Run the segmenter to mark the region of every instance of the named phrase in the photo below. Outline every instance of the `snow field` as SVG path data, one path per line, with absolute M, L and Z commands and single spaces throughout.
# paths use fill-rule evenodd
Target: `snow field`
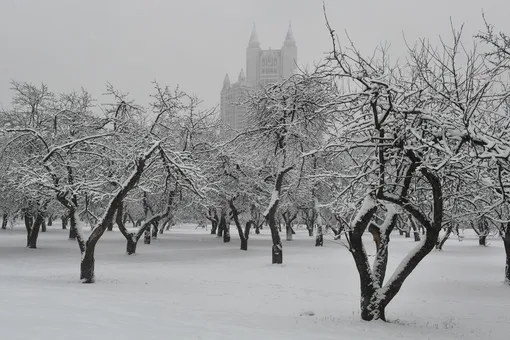
M 351 256 L 343 246 L 326 235 L 324 247 L 314 247 L 314 238 L 308 237 L 305 227 L 298 229 L 293 242 L 284 241 L 284 265 L 270 265 L 270 230 L 264 229 L 261 235 L 251 234 L 247 253 L 239 250 L 240 243 L 235 228 L 231 228 L 232 241 L 228 244 L 203 229 L 194 229 L 195 225 L 178 225 L 147 245 L 140 241 L 135 256 L 125 255 L 126 241 L 118 231 L 106 232 L 96 248 L 96 284 L 79 284 L 79 251 L 76 242 L 67 240 L 67 231 L 58 230 L 58 224 L 39 236 L 38 250 L 24 248 L 26 236 L 21 224 L 12 230 L 0 230 L 0 339 L 18 340 L 25 339 L 127 339 L 354 339 L 507 339 L 510 332 L 510 320 L 507 314 L 510 298 L 510 288 L 502 283 L 504 266 L 504 252 L 501 241 L 495 237 L 488 247 L 478 247 L 476 238 L 467 236 L 462 243 L 453 238 L 445 243 L 444 252 L 434 251 L 416 268 L 385 312 L 390 323 L 359 321 L 359 279 Z M 413 240 L 394 233 L 390 245 L 388 278 L 399 262 L 416 244 Z M 367 234 L 368 254 L 374 254 L 371 237 Z

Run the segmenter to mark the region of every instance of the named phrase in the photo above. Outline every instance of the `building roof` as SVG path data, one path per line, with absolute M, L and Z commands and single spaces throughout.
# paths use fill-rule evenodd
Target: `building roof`
M 228 88 L 231 84 L 228 74 L 226 74 L 223 82 L 223 89 Z
M 287 33 L 285 38 L 284 45 L 285 46 L 296 46 L 296 41 L 295 41 L 291 25 L 290 21 Z
M 258 48 L 260 47 L 260 43 L 258 37 L 258 35 L 256 31 L 256 27 L 254 23 L 251 34 L 249 42 L 248 47 L 253 47 Z

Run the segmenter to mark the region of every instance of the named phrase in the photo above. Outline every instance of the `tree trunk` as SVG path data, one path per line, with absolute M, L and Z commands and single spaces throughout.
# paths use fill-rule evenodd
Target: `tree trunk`
M 241 250 L 247 250 L 248 248 L 248 242 L 251 226 L 253 222 L 251 221 L 247 221 L 249 222 L 246 222 L 244 233 L 244 238 L 241 239 Z M 244 239 L 244 244 L 243 242 Z
M 421 239 L 419 230 L 415 222 L 412 217 L 411 215 L 409 218 L 409 222 L 413 231 L 414 240 L 415 242 L 419 242 Z
M 144 235 L 144 244 L 151 244 L 151 235 L 150 226 L 145 230 Z
M 272 249 L 272 264 L 282 264 L 283 262 L 283 252 L 282 245 L 281 240 L 279 244 L 273 244 Z
M 241 241 L 241 245 L 240 249 L 246 251 L 247 251 L 248 247 L 249 229 L 250 231 L 251 222 L 249 221 L 246 223 L 244 231 L 243 230 L 241 224 L 239 220 L 239 213 L 237 209 L 234 204 L 234 202 L 235 198 L 233 198 L 229 200 L 229 204 L 231 211 L 231 215 L 234 221 L 234 223 L 238 231 L 238 234 Z M 226 232 L 230 233 L 229 232 L 227 227 Z
M 322 248 L 323 244 L 323 234 L 322 227 L 323 226 L 319 225 L 317 227 L 317 232 L 315 245 L 316 247 L 321 246 Z
M 133 234 L 135 233 L 129 233 L 126 228 L 122 217 L 124 216 L 123 211 L 124 206 L 123 202 L 120 202 L 117 209 L 115 220 L 117 224 L 118 228 L 121 233 L 126 239 L 127 243 L 126 248 L 127 255 L 131 255 L 136 253 L 137 242 L 138 242 L 141 235 L 139 233 Z
M 26 228 L 27 234 L 27 248 L 28 246 L 29 248 L 31 231 L 33 223 L 33 219 L 31 215 L 27 212 L 25 212 L 24 215 L 24 223 Z
M 374 295 L 370 296 L 363 296 L 362 292 L 361 302 L 362 300 L 361 307 L 361 316 L 362 320 L 366 321 L 370 321 L 378 319 L 386 322 L 385 313 L 385 307 L 382 303 L 378 302 Z
M 241 243 L 240 250 L 242 250 L 247 251 L 248 249 L 248 239 L 244 238 L 241 239 Z
M 82 256 L 81 264 L 80 269 L 80 279 L 82 283 L 94 283 L 95 279 L 94 267 L 95 263 L 94 253 L 96 244 L 89 241 L 87 241 L 85 250 Z
M 449 238 L 453 229 L 454 228 L 450 225 L 451 226 L 447 227 L 445 235 L 439 240 L 436 246 L 436 249 L 439 250 L 443 250 L 443 247 L 445 243 Z
M 28 248 L 36 249 L 37 247 L 37 241 L 39 233 L 40 228 L 44 220 L 42 213 L 38 212 L 31 228 L 28 240 Z
M 291 226 L 290 225 L 286 225 L 286 240 L 288 241 L 292 241 L 292 235 L 293 235 Z
M 107 227 L 107 231 L 113 231 L 113 223 L 109 223 Z
M 217 236 L 218 237 L 223 237 L 223 232 L 225 228 L 226 222 L 226 220 L 222 217 L 221 217 L 218 225 Z
M 152 230 L 152 237 L 153 239 L 157 239 L 158 235 L 158 230 L 159 224 L 160 223 L 157 222 L 153 223 Z
M 68 217 L 67 216 L 63 216 L 61 217 L 62 225 L 62 229 L 65 230 L 67 229 L 68 219 Z
M 217 237 L 224 237 L 224 241 L 225 239 L 224 233 L 225 233 L 227 228 L 226 213 L 225 209 L 222 209 L 219 220 L 217 233 Z
M 47 232 L 47 227 L 46 222 L 43 217 L 41 224 L 41 232 Z
M 3 216 L 1 229 L 7 229 L 8 219 L 8 213 L 3 213 Z
M 77 234 L 77 232 L 76 227 L 70 227 L 69 230 L 69 240 L 76 240 Z
M 313 237 L 313 226 L 311 226 L 307 225 L 307 229 L 309 233 L 309 237 Z
M 218 221 L 216 220 L 211 220 L 212 227 L 211 228 L 211 235 L 215 235 L 217 231 L 218 225 Z
M 508 223 L 505 231 L 503 239 L 506 256 L 505 277 L 505 283 L 510 285 L 510 223 Z
M 402 236 L 404 235 L 404 231 L 402 229 L 398 229 L 399 231 L 399 235 Z
M 224 224 L 223 237 L 223 242 L 226 243 L 230 242 L 231 237 L 230 236 L 230 225 L 227 223 Z
M 276 202 L 270 210 L 267 216 L 268 223 L 271 232 L 272 240 L 273 244 L 271 249 L 272 257 L 272 264 L 283 264 L 283 248 L 276 221 L 275 217 L 276 213 L 277 207 L 278 202 Z
M 51 214 L 48 218 L 47 226 L 52 226 L 53 218 L 53 214 Z
M 137 242 L 138 241 L 133 233 L 130 233 L 126 239 L 127 239 L 127 244 L 126 251 L 128 255 L 136 254 Z
M 479 245 L 482 246 L 486 246 L 486 241 L 487 235 L 483 234 L 481 235 L 479 235 Z
M 272 200 L 265 216 L 271 232 L 272 242 L 273 244 L 271 249 L 272 255 L 272 264 L 283 264 L 283 248 L 281 240 L 277 226 L 276 215 L 278 210 L 279 200 L 280 195 L 283 182 L 283 178 L 285 174 L 289 171 L 293 169 L 293 167 L 289 167 L 284 170 L 280 171 L 276 177 L 275 185 L 273 190 L 272 197 L 276 197 L 276 199 Z

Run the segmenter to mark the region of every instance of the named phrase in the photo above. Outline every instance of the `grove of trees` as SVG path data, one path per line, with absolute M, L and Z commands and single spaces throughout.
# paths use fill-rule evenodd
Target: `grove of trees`
M 69 230 L 69 239 L 76 241 L 81 254 L 80 279 L 85 283 L 95 282 L 95 249 L 102 235 L 116 227 L 126 240 L 126 253 L 135 254 L 139 239 L 149 243 L 179 218 L 190 221 L 210 221 L 211 233 L 230 243 L 231 221 L 240 238 L 240 250 L 249 251 L 249 236 L 267 226 L 272 237 L 268 249 L 273 264 L 284 263 L 282 231 L 290 242 L 296 223 L 304 224 L 312 236 L 315 229 L 319 247 L 327 231 L 348 248 L 359 274 L 362 320 L 386 320 L 385 310 L 418 264 L 435 248 L 441 250 L 452 233 L 459 235 L 459 228 L 472 228 L 484 246 L 489 235 L 499 235 L 506 250 L 504 281 L 510 286 L 510 38 L 487 23 L 476 37 L 468 37 L 452 25 L 451 35 L 436 46 L 424 39 L 408 45 L 406 58 L 391 64 L 389 49 L 379 47 L 365 56 L 349 38 L 345 45 L 326 21 L 333 49 L 325 61 L 311 70 L 301 70 L 292 77 L 249 93 L 242 104 L 249 110 L 247 128 L 231 132 L 219 122 L 215 109 L 203 110 L 199 99 L 181 90 L 155 84 L 151 104 L 144 108 L 109 84 L 104 104 L 85 91 L 55 94 L 45 85 L 12 81 L 12 107 L 0 111 L 0 206 L 3 230 L 15 219 L 22 221 L 27 233 L 26 247 L 37 249 L 38 234 L 57 217 Z M 396 231 L 412 233 L 417 244 L 392 274 L 387 273 L 390 240 Z M 368 241 L 375 243 L 376 256 L 371 262 L 364 247 Z

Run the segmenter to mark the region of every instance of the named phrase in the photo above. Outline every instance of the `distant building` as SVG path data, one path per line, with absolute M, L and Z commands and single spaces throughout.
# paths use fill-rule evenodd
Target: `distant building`
M 262 86 L 277 82 L 290 77 L 295 72 L 297 61 L 297 47 L 293 34 L 290 24 L 282 48 L 278 50 L 262 50 L 260 44 L 256 30 L 254 25 L 246 51 L 246 77 L 242 69 L 236 83 L 231 84 L 228 74 L 225 76 L 221 93 L 220 107 L 220 111 L 222 122 L 229 125 L 232 129 L 241 129 L 245 127 L 246 123 L 246 108 L 239 105 L 247 93 Z

